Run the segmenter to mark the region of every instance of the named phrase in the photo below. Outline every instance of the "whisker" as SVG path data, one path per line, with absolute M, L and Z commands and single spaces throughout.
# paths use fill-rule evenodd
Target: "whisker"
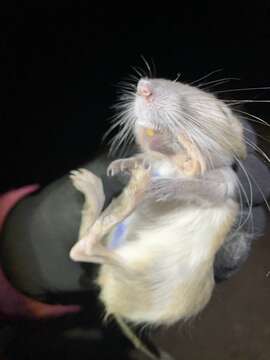
M 249 87 L 251 88 L 246 88 L 230 89 L 217 91 L 216 93 L 225 93 L 230 92 L 245 91 L 262 90 L 270 90 L 270 87 Z
M 177 77 L 172 81 L 177 82 L 180 77 L 182 74 L 181 73 L 177 73 Z
M 141 54 L 140 56 L 145 64 L 149 72 L 149 77 L 152 78 L 152 71 L 149 64 L 143 55 Z
M 268 211 L 270 211 L 270 206 L 267 199 L 266 198 L 263 192 L 263 191 L 255 179 L 250 173 L 249 176 L 250 176 L 252 180 L 255 184 L 263 199 L 267 207 Z
M 213 88 L 217 86 L 219 86 L 223 84 L 227 83 L 231 80 L 225 80 L 221 81 L 217 83 L 211 85 L 204 88 L 202 88 L 206 91 L 208 91 Z M 216 94 L 218 92 L 214 91 L 213 90 L 212 94 Z
M 122 116 L 123 111 L 122 113 L 115 115 L 111 120 L 112 124 L 109 128 L 104 134 L 102 139 L 105 140 L 108 136 L 116 127 L 120 127 L 125 123 L 125 119 L 122 118 L 123 114 Z
M 113 125 L 109 127 L 109 128 L 105 133 L 103 136 L 101 141 L 102 141 L 103 144 L 106 140 L 107 141 L 108 136 L 109 136 L 114 129 L 118 126 L 120 125 L 118 123 L 114 123 Z
M 246 143 L 250 146 L 255 150 L 258 151 L 270 164 L 270 159 L 267 155 L 260 147 L 246 139 Z
M 215 80 L 205 83 L 200 84 L 196 87 L 201 88 L 203 88 L 207 86 L 207 85 L 214 84 L 219 85 L 219 83 L 227 82 L 233 80 L 240 80 L 239 78 L 235 78 L 231 77 L 232 78 L 223 78 L 216 80 Z
M 253 134 L 257 137 L 258 137 L 265 141 L 265 142 L 269 142 L 270 144 L 270 139 L 268 139 L 265 137 L 257 133 L 257 132 L 247 128 L 243 126 L 243 128 L 244 130 Z
M 229 99 L 231 100 L 222 100 L 226 103 L 228 103 L 228 105 L 232 106 L 240 104 L 249 103 L 269 103 L 270 101 L 270 100 L 259 100 L 243 99 L 235 100 Z
M 126 81 L 122 81 L 118 82 L 115 86 L 118 88 L 126 90 L 126 89 L 128 90 L 132 90 L 136 89 L 136 84 Z
M 242 224 L 240 224 L 236 230 L 237 231 L 246 224 L 252 215 L 253 197 L 253 193 L 252 184 L 250 179 L 250 175 L 245 168 L 245 167 L 242 163 L 238 158 L 239 157 L 234 156 L 235 161 L 236 161 L 241 168 L 247 179 L 249 188 L 250 196 L 250 201 L 247 195 L 246 191 L 241 183 L 239 178 L 238 177 L 239 182 L 239 186 L 240 186 L 243 193 L 246 199 L 248 206 L 248 211 L 247 216 L 245 220 Z
M 262 125 L 270 126 L 266 121 L 257 116 L 244 111 L 238 109 L 234 109 L 233 111 L 238 112 L 242 114 L 249 115 L 247 116 L 252 117 L 248 119 L 251 121 L 253 121 L 253 119 L 258 120 L 257 123 L 264 124 Z
M 218 72 L 223 71 L 223 68 L 221 68 L 216 70 L 215 70 L 211 72 L 196 80 L 190 83 L 190 85 L 191 85 L 195 84 L 204 79 L 205 79 Z
M 133 74 L 130 74 L 123 79 L 123 80 L 132 81 L 136 83 L 140 80 L 141 77 Z
M 109 153 L 113 155 L 115 155 L 118 151 L 121 146 L 122 146 L 122 148 L 121 152 L 124 152 L 125 150 L 125 141 L 128 139 L 129 135 L 130 131 L 131 133 L 132 128 L 128 122 L 123 126 L 123 127 L 112 140 L 111 143 L 111 145 Z
M 243 202 L 244 202 L 242 194 L 242 190 L 248 205 L 250 206 L 248 197 L 246 192 L 242 185 L 238 176 L 236 176 L 237 184 L 237 190 L 239 197 L 239 201 L 240 209 L 239 213 L 238 228 L 242 226 L 242 221 L 244 214 L 244 207 Z M 236 232 L 237 232 L 237 228 L 233 231 Z
M 239 216 L 238 226 L 234 231 L 234 232 L 238 232 L 248 221 L 251 217 L 252 220 L 252 205 L 245 189 L 237 175 L 236 180 L 237 178 L 237 189 L 239 196 L 239 203 L 240 207 Z M 245 208 L 243 204 L 244 200 L 243 201 L 243 196 L 247 204 L 248 212 L 244 211 L 244 207 Z M 247 217 L 244 219 L 244 216 L 245 212 Z M 250 217 L 249 214 L 249 210 L 250 212 Z
M 134 73 L 137 73 L 140 77 L 141 78 L 145 77 L 145 74 L 141 73 L 141 70 L 140 72 L 141 69 L 139 71 L 137 67 L 133 66 L 130 67 L 136 72 Z

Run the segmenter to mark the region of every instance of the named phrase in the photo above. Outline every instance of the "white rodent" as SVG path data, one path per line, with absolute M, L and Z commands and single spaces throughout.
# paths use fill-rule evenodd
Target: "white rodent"
M 209 301 L 214 287 L 213 265 L 215 256 L 236 222 L 240 209 L 237 196 L 238 182 L 231 165 L 246 157 L 246 149 L 241 122 L 226 104 L 211 94 L 195 87 L 176 81 L 142 78 L 135 87 L 126 90 L 119 105 L 119 115 L 116 122 L 120 129 L 112 145 L 113 150 L 120 147 L 133 136 L 141 152 L 130 158 L 115 160 L 109 167 L 108 172 L 110 176 L 125 171 L 131 174 L 130 182 L 119 197 L 114 200 L 102 213 L 104 195 L 101 180 L 86 170 L 74 171 L 71 176 L 75 187 L 86 196 L 79 239 L 69 253 L 73 260 L 95 262 L 102 264 L 96 281 L 100 288 L 100 298 L 105 307 L 107 315 L 116 315 L 137 324 L 170 325 L 179 320 L 185 320 L 198 314 Z

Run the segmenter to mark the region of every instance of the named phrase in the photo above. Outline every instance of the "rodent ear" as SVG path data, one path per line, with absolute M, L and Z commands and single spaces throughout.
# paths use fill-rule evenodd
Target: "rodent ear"
M 184 162 L 183 169 L 185 175 L 192 176 L 202 175 L 203 174 L 205 170 L 204 167 L 199 159 L 192 158 L 192 159 L 187 160 Z
M 193 176 L 200 175 L 204 173 L 206 169 L 206 166 L 204 158 L 195 142 L 190 140 L 191 139 L 187 136 L 182 134 L 178 136 L 178 137 L 181 144 L 184 148 L 186 151 L 188 158 L 184 163 L 184 169 L 183 169 L 186 175 Z

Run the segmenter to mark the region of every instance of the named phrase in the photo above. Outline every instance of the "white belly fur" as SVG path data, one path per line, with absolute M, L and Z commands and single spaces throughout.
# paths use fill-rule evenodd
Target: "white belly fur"
M 187 319 L 197 314 L 208 303 L 214 286 L 213 271 L 213 263 L 215 254 L 221 245 L 235 220 L 239 206 L 233 200 L 227 200 L 224 204 L 215 207 L 201 208 L 194 205 L 185 206 L 170 211 L 155 205 L 155 211 L 142 206 L 130 218 L 125 244 L 114 251 L 123 259 L 127 270 L 107 265 L 101 267 L 97 282 L 101 288 L 100 297 L 106 308 L 108 314 L 117 314 L 135 323 L 148 323 L 154 325 L 169 325 L 181 319 Z

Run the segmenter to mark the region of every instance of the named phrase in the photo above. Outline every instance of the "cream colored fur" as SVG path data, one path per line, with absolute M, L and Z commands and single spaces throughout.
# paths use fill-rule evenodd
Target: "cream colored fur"
M 164 324 L 168 325 L 195 315 L 205 306 L 210 299 L 214 284 L 213 273 L 213 260 L 216 252 L 222 244 L 234 221 L 238 210 L 237 204 L 231 200 L 227 200 L 222 206 L 209 208 L 198 208 L 193 206 L 171 209 L 171 205 L 163 204 L 156 205 L 149 209 L 149 204 L 143 204 L 131 217 L 126 238 L 126 244 L 115 251 L 123 260 L 127 268 L 127 273 L 109 265 L 102 265 L 97 282 L 101 289 L 100 297 L 108 314 L 117 314 L 136 323 L 147 323 L 157 325 Z
M 136 94 L 132 96 L 123 113 L 122 130 L 116 138 L 114 145 L 132 130 L 142 151 L 141 156 L 114 161 L 109 168 L 116 173 L 128 169 L 131 173 L 131 181 L 120 196 L 97 217 L 93 218 L 88 214 L 97 214 L 97 201 L 91 202 L 91 193 L 94 189 L 93 181 L 80 181 L 86 176 L 83 172 L 75 174 L 72 179 L 76 187 L 85 194 L 86 204 L 82 219 L 83 228 L 89 230 L 71 250 L 71 257 L 77 261 L 97 262 L 102 264 L 96 281 L 100 288 L 100 298 L 104 305 L 107 315 L 115 315 L 136 323 L 145 323 L 153 325 L 169 325 L 194 316 L 205 307 L 211 296 L 214 287 L 213 264 L 216 253 L 225 240 L 237 217 L 239 209 L 235 194 L 237 183 L 231 166 L 236 159 L 245 157 L 246 150 L 241 125 L 237 118 L 226 105 L 212 95 L 186 85 L 162 79 L 139 80 Z M 128 216 L 128 226 L 121 246 L 112 249 L 111 244 L 114 232 L 114 226 Z M 158 178 L 165 180 L 158 185 L 162 188 L 155 188 L 155 171 L 158 171 Z M 148 178 L 142 159 L 151 165 L 151 174 Z M 140 92 L 140 85 L 147 87 L 148 92 Z M 181 193 L 185 188 L 180 186 L 186 184 L 186 194 Z M 147 186 L 150 194 L 144 197 Z M 137 167 L 137 179 L 133 166 Z M 144 98 L 141 93 L 149 94 Z M 89 229 L 87 222 L 93 226 Z M 163 143 L 168 134 L 167 142 Z M 96 180 L 98 187 L 100 182 Z

